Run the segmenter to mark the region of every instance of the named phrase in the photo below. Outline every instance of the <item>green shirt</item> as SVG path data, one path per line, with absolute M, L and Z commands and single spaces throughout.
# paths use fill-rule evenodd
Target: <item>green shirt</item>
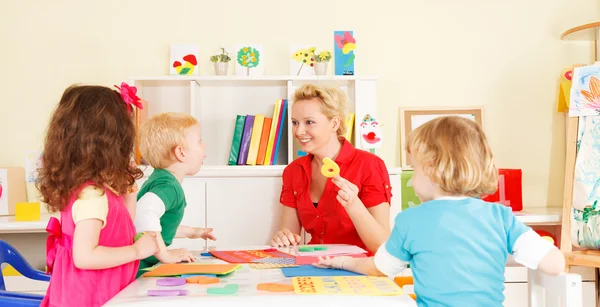
M 177 179 L 169 171 L 162 169 L 155 169 L 146 182 L 142 186 L 137 196 L 137 201 L 142 197 L 149 192 L 153 193 L 161 199 L 165 207 L 165 213 L 160 217 L 161 235 L 167 247 L 171 245 L 183 217 L 186 204 L 185 194 L 181 185 Z M 137 277 L 146 272 L 141 269 L 153 266 L 159 262 L 156 257 L 152 256 L 142 260 L 141 259 Z

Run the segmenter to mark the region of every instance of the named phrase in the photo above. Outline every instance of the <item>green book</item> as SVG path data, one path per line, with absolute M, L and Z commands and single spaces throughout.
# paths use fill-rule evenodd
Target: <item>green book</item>
M 232 141 L 228 164 L 231 165 L 237 165 L 241 142 L 246 116 L 242 115 L 237 115 L 233 136 Z

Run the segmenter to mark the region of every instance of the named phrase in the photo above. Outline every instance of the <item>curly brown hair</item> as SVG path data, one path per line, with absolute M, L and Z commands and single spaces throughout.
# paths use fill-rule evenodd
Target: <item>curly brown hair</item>
M 42 167 L 38 170 L 39 176 L 35 184 L 41 193 L 43 202 L 47 203 L 50 212 L 62 211 L 67 205 L 70 195 L 80 186 L 89 181 L 100 187 L 106 185 L 122 195 L 144 174 L 139 168 L 131 164 L 136 134 L 133 118 L 119 92 L 103 86 L 73 85 L 65 90 L 48 126 L 42 157 Z

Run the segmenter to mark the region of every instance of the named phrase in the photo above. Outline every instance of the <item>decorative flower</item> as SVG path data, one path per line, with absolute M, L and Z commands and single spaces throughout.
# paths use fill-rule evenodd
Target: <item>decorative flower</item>
M 347 54 L 349 53 L 356 48 L 356 41 L 350 32 L 346 31 L 343 37 L 340 35 L 335 35 L 334 37 L 338 48 L 341 49 L 343 54 Z
M 137 88 L 134 86 L 129 86 L 126 82 L 122 82 L 120 87 L 116 85 L 113 85 L 120 91 L 121 97 L 123 100 L 127 105 L 128 111 L 131 112 L 131 105 L 135 106 L 140 109 L 143 109 L 143 104 L 142 106 L 141 100 L 137 95 Z

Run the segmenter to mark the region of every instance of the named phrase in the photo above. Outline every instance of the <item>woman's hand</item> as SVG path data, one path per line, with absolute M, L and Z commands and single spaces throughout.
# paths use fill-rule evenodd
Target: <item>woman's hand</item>
M 283 247 L 293 245 L 297 245 L 300 243 L 301 237 L 297 234 L 291 232 L 291 231 L 287 229 L 283 229 L 279 231 L 273 236 L 273 237 L 271 241 L 271 245 L 275 247 Z
M 345 179 L 338 175 L 337 175 L 332 178 L 332 182 L 339 188 L 336 198 L 341 205 L 345 208 L 347 208 L 355 204 L 360 201 L 358 197 L 358 193 L 359 191 L 358 187 L 351 182 Z

